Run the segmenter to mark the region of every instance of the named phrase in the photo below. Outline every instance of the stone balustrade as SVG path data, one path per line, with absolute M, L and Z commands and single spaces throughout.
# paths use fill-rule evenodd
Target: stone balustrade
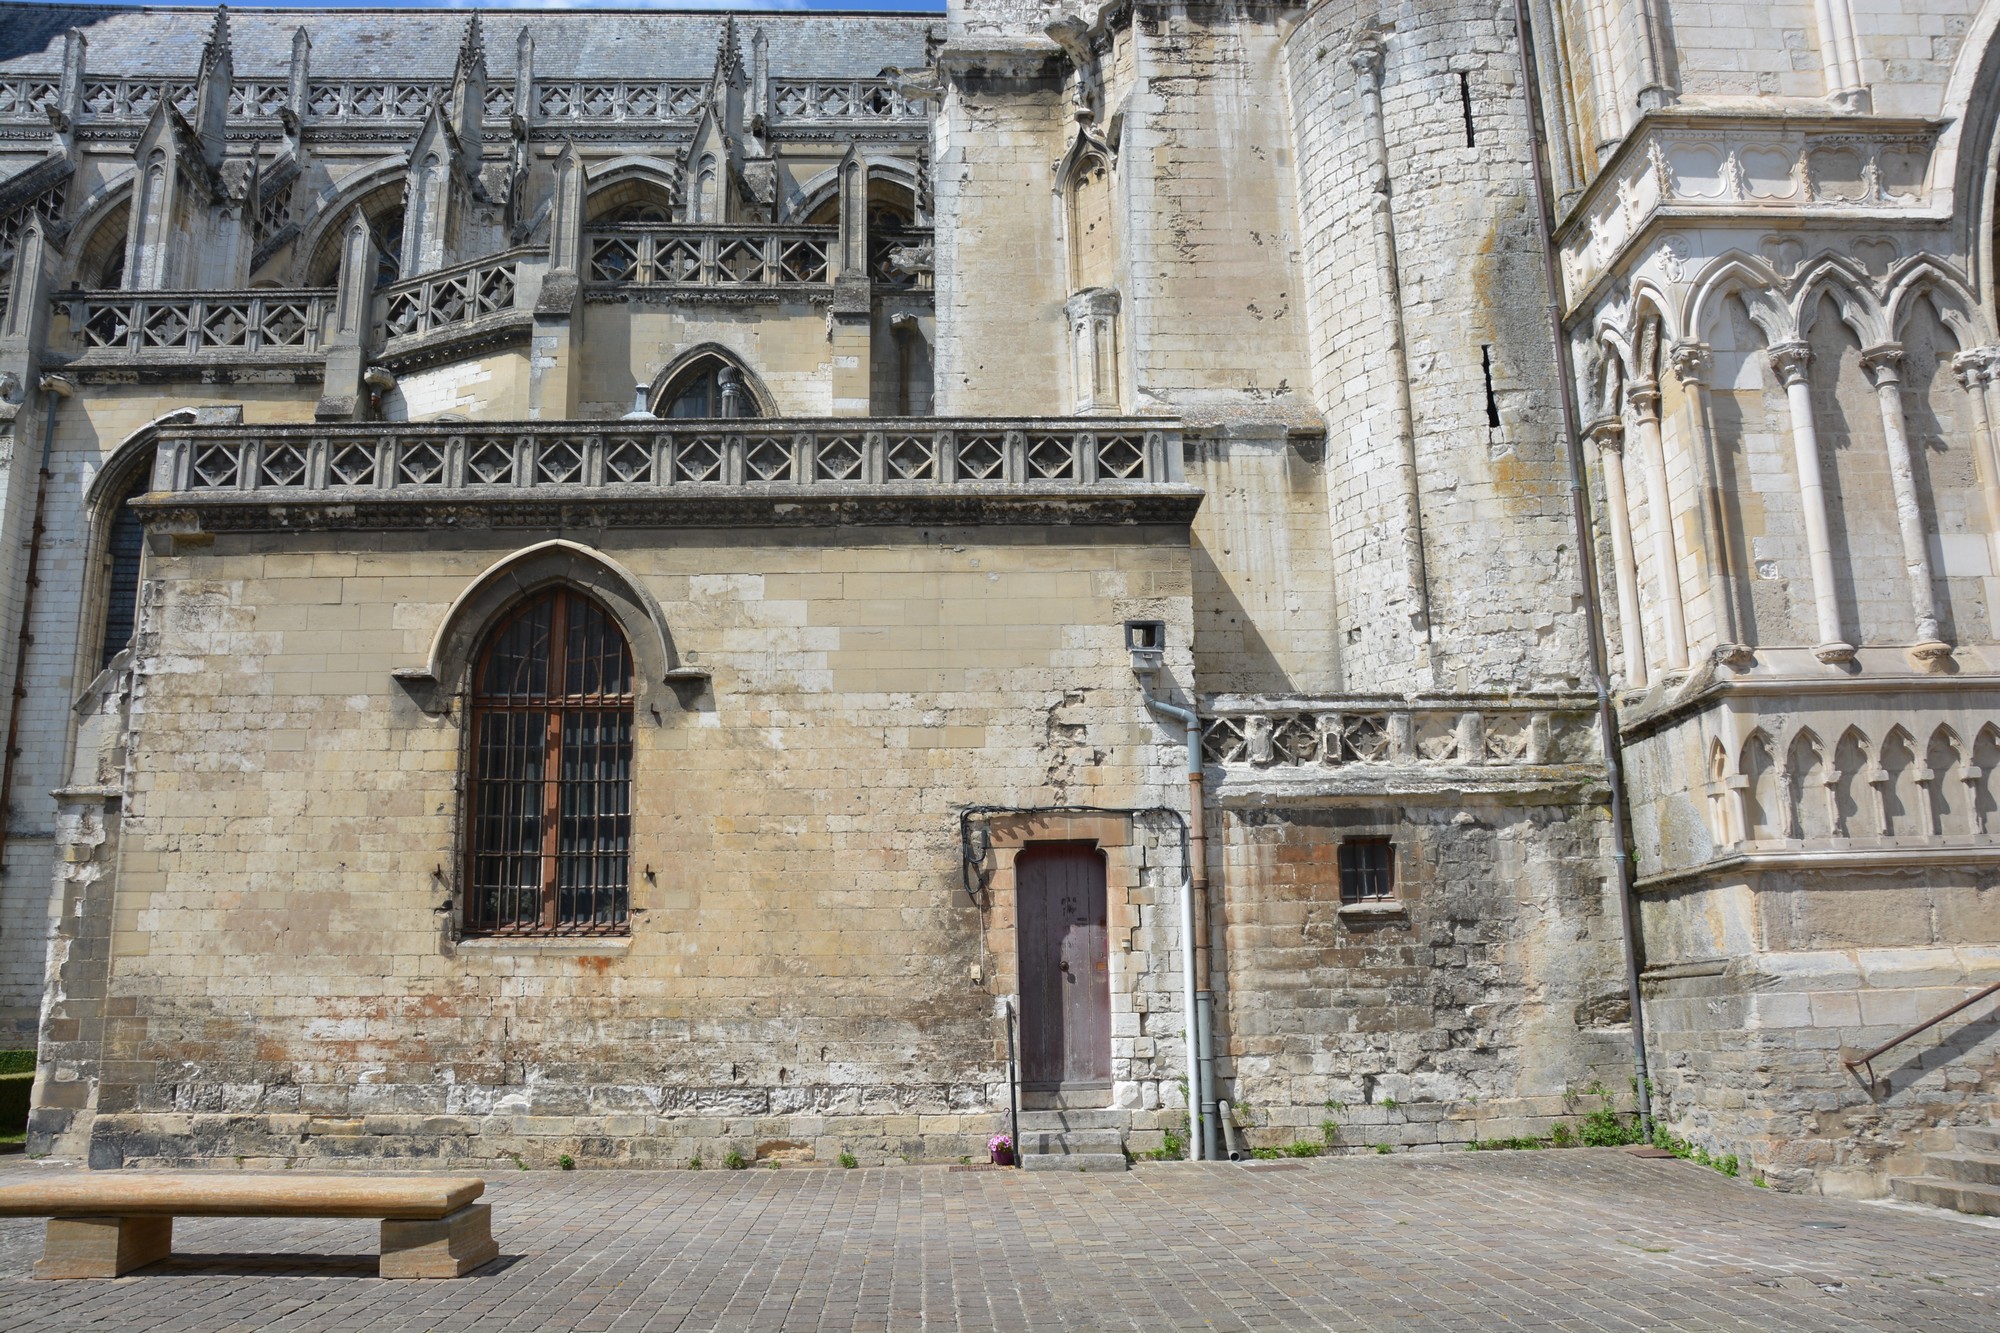
M 1554 696 L 1527 701 L 1467 697 L 1409 701 L 1362 697 L 1298 701 L 1280 707 L 1232 702 L 1225 697 L 1204 709 L 1203 750 L 1205 762 L 1228 769 L 1316 771 L 1361 766 L 1404 767 L 1599 765 L 1602 756 L 1588 696 Z
M 647 287 L 697 287 L 731 289 L 778 287 L 825 287 L 832 282 L 829 255 L 838 242 L 836 227 L 757 227 L 654 224 L 593 229 L 585 235 L 586 280 L 593 284 Z
M 136 359 L 170 365 L 219 353 L 319 355 L 334 294 L 329 289 L 257 290 L 229 292 L 61 292 L 54 297 L 57 310 L 66 311 L 86 362 Z
M 706 80 L 633 80 L 611 81 L 536 80 L 534 91 L 536 117 L 550 123 L 691 123 L 699 114 L 709 92 Z M 777 80 L 772 85 L 772 115 L 788 122 L 851 121 L 924 121 L 932 113 L 929 101 L 908 97 L 883 78 L 842 80 Z M 447 95 L 449 79 L 314 79 L 307 84 L 304 115 L 311 121 L 419 122 Z M 107 122 L 145 120 L 163 99 L 191 115 L 196 101 L 193 72 L 182 78 L 90 78 L 82 84 L 81 109 L 86 118 Z M 0 80 L 0 120 L 41 120 L 60 97 L 60 74 L 13 75 Z M 275 120 L 290 101 L 287 79 L 278 74 L 234 80 L 228 110 L 232 120 Z M 485 119 L 503 122 L 515 111 L 513 88 L 496 80 L 485 90 Z
M 171 426 L 161 431 L 152 486 L 155 504 L 252 504 L 281 508 L 288 527 L 316 504 L 352 519 L 362 508 L 406 505 L 429 523 L 461 503 L 526 512 L 540 504 L 583 505 L 606 522 L 702 512 L 718 523 L 755 513 L 808 524 L 837 511 L 847 522 L 872 505 L 988 521 L 986 512 L 1038 505 L 1036 522 L 1059 521 L 1080 502 L 1104 501 L 1126 521 L 1186 520 L 1201 494 L 1172 476 L 1182 437 L 1179 422 L 1156 419 L 832 419 L 822 418 L 344 426 Z
M 546 252 L 519 250 L 425 274 L 389 285 L 380 294 L 378 336 L 390 352 L 437 334 L 519 313 L 524 320 L 530 314 L 521 301 L 523 259 Z
M 885 79 L 861 79 L 853 80 L 777 80 L 772 87 L 772 108 L 776 117 L 789 121 L 926 119 L 931 113 L 931 105 L 927 100 L 908 97 Z

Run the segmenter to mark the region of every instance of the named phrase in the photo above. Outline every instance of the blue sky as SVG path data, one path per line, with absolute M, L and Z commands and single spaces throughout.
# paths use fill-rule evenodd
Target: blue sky
M 632 0 L 479 0 L 280 0 L 272 5 L 237 5 L 233 8 L 379 8 L 502 9 L 582 9 L 595 8 L 673 10 L 736 10 L 747 13 L 762 10 L 806 11 L 883 11 L 943 14 L 946 5 L 943 0 L 811 0 L 675 0 L 649 6 Z M 213 3 L 192 0 L 191 7 L 213 8 Z M 156 4 L 180 4 L 184 0 L 149 0 Z

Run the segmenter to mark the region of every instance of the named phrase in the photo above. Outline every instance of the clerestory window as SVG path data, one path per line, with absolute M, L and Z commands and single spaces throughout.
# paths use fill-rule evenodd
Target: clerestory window
M 759 415 L 757 404 L 745 385 L 741 371 L 717 356 L 704 356 L 682 371 L 661 395 L 658 417 L 687 419 L 754 417 Z
M 144 529 L 130 502 L 147 490 L 152 465 L 149 461 L 138 472 L 137 477 L 113 508 L 106 546 L 109 567 L 103 606 L 99 667 L 108 666 L 113 658 L 130 644 L 134 631 L 144 545 Z
M 556 587 L 514 608 L 495 628 L 476 662 L 471 706 L 472 764 L 465 924 L 469 934 L 600 935 L 627 933 L 631 824 L 634 658 L 619 625 L 597 601 L 577 591 Z

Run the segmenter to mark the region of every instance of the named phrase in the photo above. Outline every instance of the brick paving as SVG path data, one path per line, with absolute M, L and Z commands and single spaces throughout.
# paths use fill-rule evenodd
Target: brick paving
M 1690 1164 L 1578 1149 L 1564 1152 L 1374 1156 L 1246 1167 L 1148 1164 L 1126 1175 L 1071 1175 L 925 1167 L 674 1172 L 488 1173 L 502 1259 L 459 1282 L 384 1282 L 373 1275 L 374 1223 L 190 1219 L 177 1224 L 175 1259 L 119 1281 L 28 1281 L 42 1223 L 0 1220 L 0 1326 L 10 1330 L 432 1330 L 1321 1329 L 1362 1330 L 1992 1330 L 2000 1326 L 2000 1230 L 1899 1210 L 1769 1193 Z M 0 1181 L 43 1168 L 15 1160 Z

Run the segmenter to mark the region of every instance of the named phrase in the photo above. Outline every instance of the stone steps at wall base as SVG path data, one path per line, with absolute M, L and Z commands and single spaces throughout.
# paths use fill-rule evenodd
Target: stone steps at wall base
M 1123 1152 L 1110 1153 L 1030 1154 L 1021 1158 L 1022 1168 L 1031 1171 L 1108 1172 L 1122 1172 L 1129 1169 L 1129 1164 Z
M 1945 1179 L 1973 1185 L 2000 1186 L 2000 1156 L 1986 1153 L 1961 1151 L 1950 1153 L 1926 1153 L 1922 1160 L 1927 1177 Z
M 1021 1147 L 1025 1157 L 1117 1154 L 1122 1158 L 1124 1147 L 1123 1132 L 1117 1129 L 1076 1129 L 1060 1131 L 1030 1130 L 1024 1126 L 1021 1135 Z
M 1957 1130 L 1958 1145 L 1961 1150 L 1984 1154 L 2000 1154 L 2000 1127 L 1967 1128 L 1963 1127 Z
M 2000 1187 L 1970 1183 L 1941 1177 L 1924 1176 L 1891 1178 L 1890 1185 L 1896 1199 L 1971 1214 L 2000 1216 Z
M 1123 1131 L 1131 1121 L 1130 1113 L 1117 1110 L 1062 1110 L 1020 1111 L 1018 1117 L 1019 1125 L 1024 1138 L 1032 1131 L 1067 1132 L 1071 1131 L 1104 1130 Z

